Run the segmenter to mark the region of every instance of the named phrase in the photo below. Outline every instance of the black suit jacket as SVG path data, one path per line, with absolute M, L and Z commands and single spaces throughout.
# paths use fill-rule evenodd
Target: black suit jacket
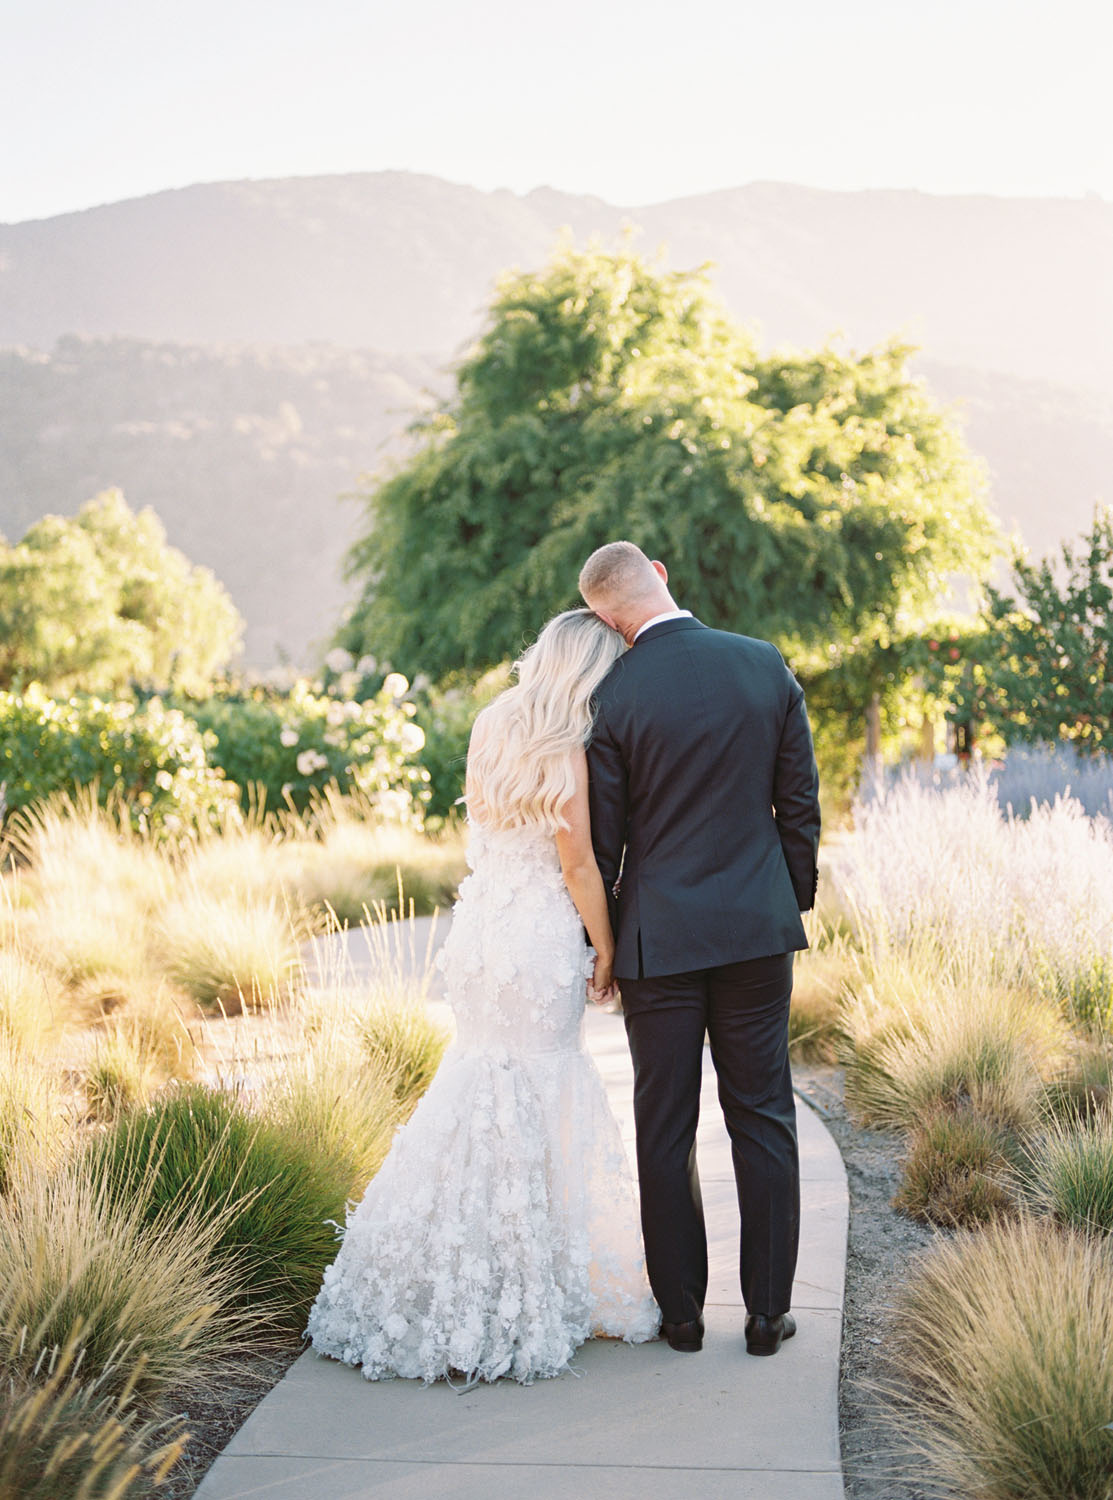
M 800 912 L 814 906 L 820 824 L 817 770 L 802 689 L 772 644 L 708 628 L 695 619 L 683 618 L 655 624 L 617 661 L 597 690 L 595 723 L 588 755 L 593 845 L 608 894 L 616 937 L 616 977 L 649 977 L 696 970 L 807 947 Z M 612 893 L 621 868 L 620 894 Z

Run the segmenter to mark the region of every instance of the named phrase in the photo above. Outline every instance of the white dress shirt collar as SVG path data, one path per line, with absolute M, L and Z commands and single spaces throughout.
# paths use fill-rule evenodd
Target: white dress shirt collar
M 656 625 L 664 622 L 682 618 L 692 618 L 692 611 L 685 609 L 680 609 L 661 613 L 652 617 L 641 625 L 635 634 L 633 644 L 646 631 Z

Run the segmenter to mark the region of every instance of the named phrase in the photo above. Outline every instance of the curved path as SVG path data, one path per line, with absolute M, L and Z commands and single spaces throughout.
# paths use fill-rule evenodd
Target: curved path
M 358 1370 L 305 1352 L 259 1406 L 214 1464 L 197 1492 L 197 1500 L 386 1500 L 483 1500 L 510 1492 L 557 1500 L 843 1500 L 838 1425 L 838 1374 L 848 1210 L 846 1175 L 837 1148 L 818 1115 L 802 1102 L 797 1107 L 802 1163 L 802 1239 L 793 1303 L 800 1331 L 772 1360 L 746 1356 L 737 1272 L 737 1211 L 730 1155 L 707 1055 L 698 1149 L 711 1259 L 704 1352 L 680 1355 L 661 1342 L 638 1346 L 592 1340 L 574 1358 L 574 1372 L 527 1387 L 504 1381 L 459 1394 L 442 1382 L 426 1388 L 416 1381 L 365 1382 Z M 588 1039 L 632 1153 L 632 1074 L 622 1021 L 611 1014 L 588 1012 Z

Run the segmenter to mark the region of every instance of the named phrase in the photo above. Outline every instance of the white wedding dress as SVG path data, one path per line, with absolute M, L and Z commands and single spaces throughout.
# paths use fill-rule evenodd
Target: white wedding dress
M 562 1372 L 579 1344 L 597 1333 L 636 1342 L 654 1337 L 660 1320 L 645 1275 L 632 1175 L 619 1131 L 583 1037 L 586 968 L 583 929 L 561 875 L 554 837 L 539 826 L 496 833 L 472 823 L 467 877 L 439 960 L 458 1030 L 430 1087 L 357 1207 L 349 1210 L 342 1244 L 311 1310 L 307 1331 L 317 1352 L 361 1367 L 366 1379 L 463 1377 L 467 1384 L 507 1376 L 526 1383 Z

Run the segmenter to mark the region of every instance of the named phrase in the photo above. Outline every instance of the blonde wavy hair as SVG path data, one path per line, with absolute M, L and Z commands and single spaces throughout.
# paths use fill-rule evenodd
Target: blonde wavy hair
M 575 789 L 572 753 L 589 742 L 593 721 L 592 697 L 597 686 L 626 647 L 622 637 L 586 607 L 562 612 L 547 623 L 535 642 L 513 666 L 518 680 L 477 716 L 468 753 L 466 798 L 470 813 L 485 826 L 508 829 L 536 823 L 551 829 L 567 827 L 561 811 Z

